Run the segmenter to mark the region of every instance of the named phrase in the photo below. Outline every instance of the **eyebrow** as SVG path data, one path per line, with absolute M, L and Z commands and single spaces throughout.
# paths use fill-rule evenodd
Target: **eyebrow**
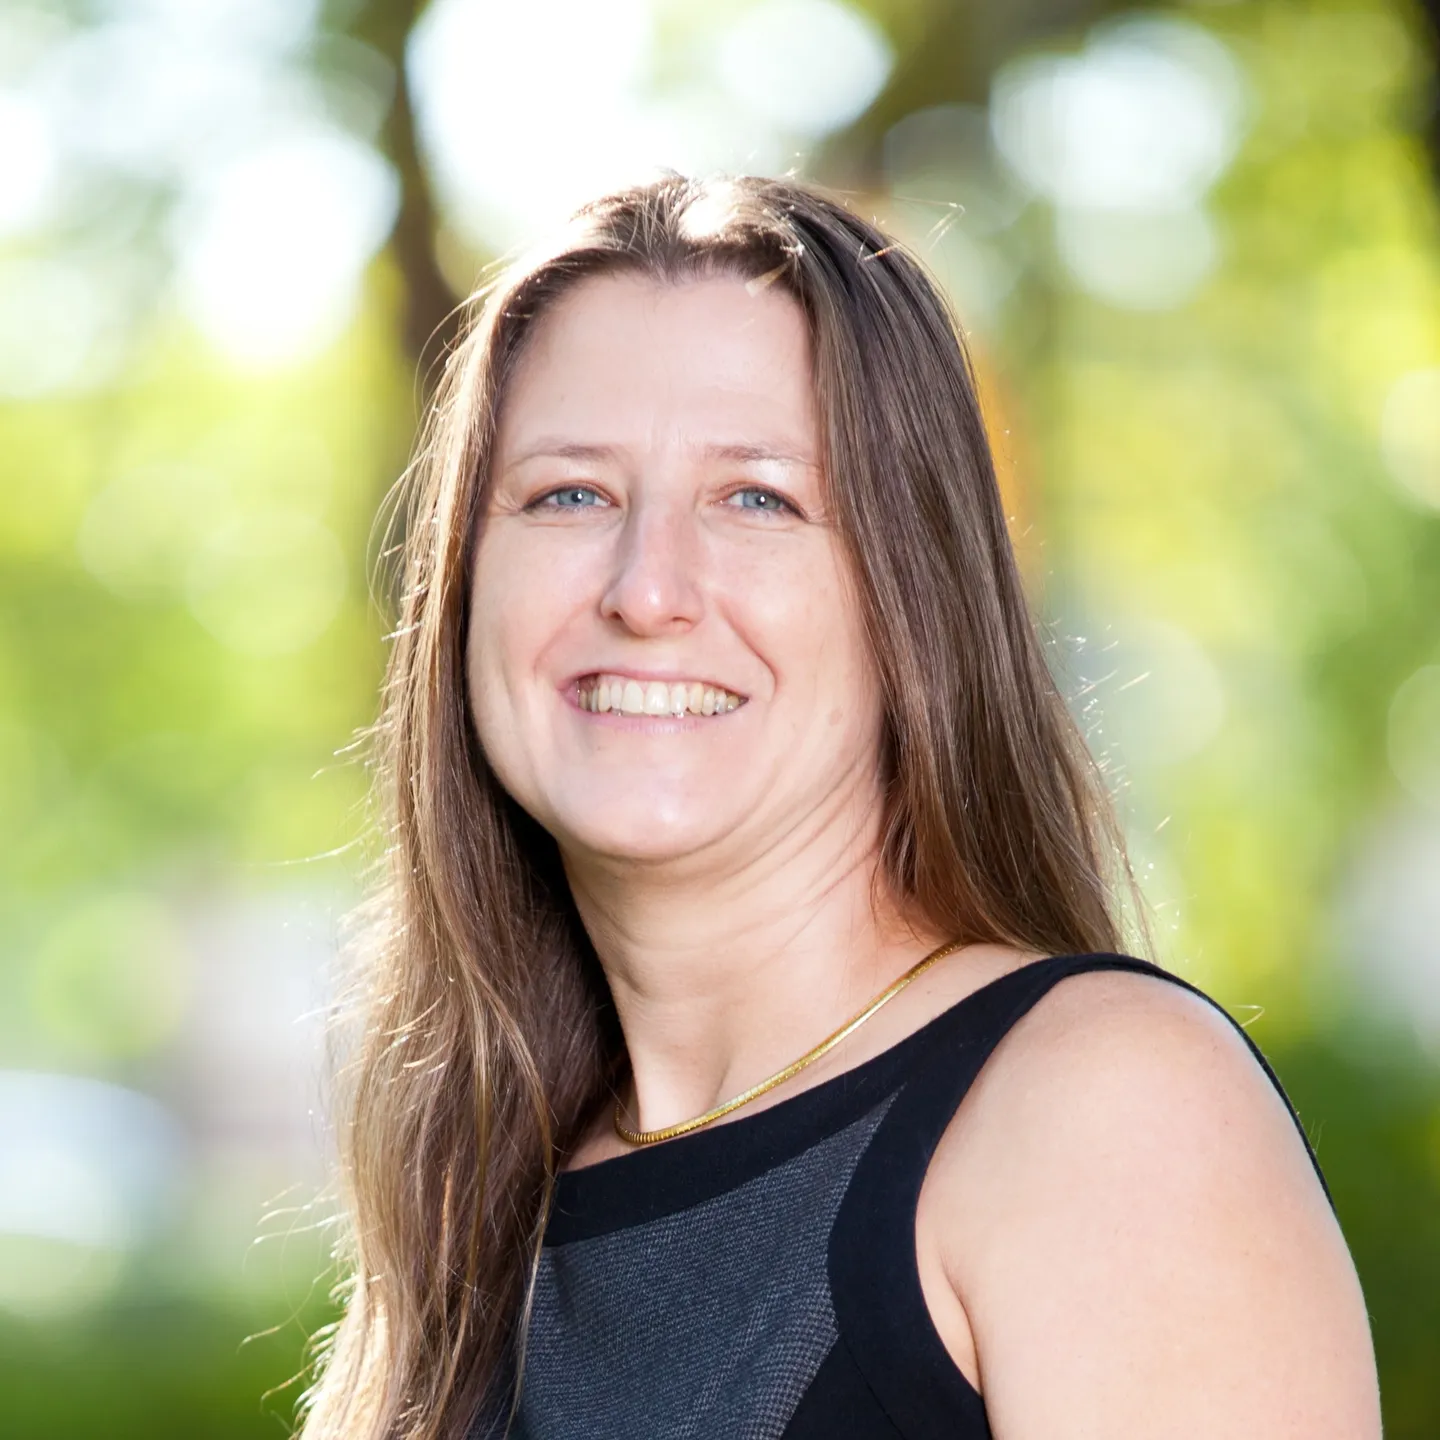
M 770 461 L 812 466 L 817 463 L 813 457 L 797 450 L 757 443 L 714 443 L 689 447 L 693 453 L 705 459 L 745 463 Z M 537 458 L 554 458 L 612 462 L 622 457 L 622 447 L 546 438 L 540 441 L 511 460 L 505 467 L 507 471 Z

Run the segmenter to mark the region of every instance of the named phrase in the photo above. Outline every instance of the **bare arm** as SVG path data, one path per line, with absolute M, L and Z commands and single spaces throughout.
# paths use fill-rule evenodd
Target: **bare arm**
M 1378 1392 L 1367 1315 L 1348 1250 L 1285 1107 L 1237 1033 L 1203 1001 L 1154 977 L 1103 972 L 1072 977 L 1045 998 L 999 1047 L 947 1132 L 927 1177 L 916 1226 L 922 1277 L 937 1327 L 963 1370 L 977 1370 L 996 1440 L 1227 1440 L 1376 1440 L 1380 1433 Z

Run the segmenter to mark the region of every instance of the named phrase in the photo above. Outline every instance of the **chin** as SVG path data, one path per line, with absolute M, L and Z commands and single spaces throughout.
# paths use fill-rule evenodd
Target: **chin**
M 564 848 L 570 846 L 607 859 L 654 863 L 681 859 L 707 846 L 734 828 L 730 817 L 717 815 L 717 807 L 657 803 L 647 804 L 645 795 L 633 795 L 605 806 L 586 806 L 583 811 L 556 814 L 553 831 Z

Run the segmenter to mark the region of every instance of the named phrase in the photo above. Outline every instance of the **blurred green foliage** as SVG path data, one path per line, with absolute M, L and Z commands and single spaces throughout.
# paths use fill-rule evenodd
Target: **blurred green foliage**
M 19 1437 L 105 1436 L 109 1440 L 149 1440 L 160 1434 L 223 1440 L 287 1435 L 297 1387 L 284 1382 L 301 1371 L 306 1333 L 327 1318 L 321 1311 L 299 1312 L 285 1324 L 262 1335 L 254 1329 L 254 1316 L 195 1300 L 184 1303 L 118 1305 L 61 1328 L 16 1327 L 11 1321 L 0 1328 L 7 1434 Z
M 1317 1145 L 1332 1194 L 1364 1286 L 1381 1368 L 1386 1436 L 1422 1437 L 1435 1433 L 1437 1412 L 1436 1341 L 1440 1331 L 1440 1226 L 1436 1216 L 1440 1194 L 1440 1076 L 1432 1059 L 1387 1035 L 1383 1053 L 1317 1037 L 1285 1045 L 1274 1057 L 1290 1094 Z
M 897 46 L 894 80 L 869 113 L 811 157 L 810 171 L 863 194 L 954 284 L 986 377 L 1018 538 L 1056 649 L 1116 786 L 1169 962 L 1233 1007 L 1264 1011 L 1252 1030 L 1289 1086 L 1326 1169 L 1374 1319 L 1389 1436 L 1425 1440 L 1440 1433 L 1440 1064 L 1414 1035 L 1394 994 L 1393 935 L 1348 901 L 1376 836 L 1403 820 L 1433 834 L 1440 780 L 1440 487 L 1422 407 L 1440 360 L 1440 208 L 1420 126 L 1436 91 L 1431 38 L 1400 0 L 1259 0 L 1167 11 L 1223 40 L 1245 83 L 1243 142 L 1205 204 L 1220 260 L 1193 293 L 1157 309 L 1114 304 L 1077 280 L 1059 208 L 1030 198 L 997 230 L 982 227 L 983 205 L 951 214 L 945 198 L 965 176 L 886 194 L 878 159 L 891 125 L 928 106 L 983 102 L 992 73 L 1029 49 L 1079 55 L 1101 6 L 1036 6 L 1028 30 L 1002 5 L 990 29 L 936 0 L 868 4 Z M 255 370 L 223 359 L 161 298 L 130 328 L 124 365 L 105 382 L 0 401 L 0 817 L 0 1051 L 7 1067 L 94 1075 L 160 1095 L 184 1113 L 193 1077 L 174 1057 L 197 1010 L 197 913 L 300 880 L 346 892 L 356 862 L 324 861 L 363 829 L 366 770 L 343 752 L 374 713 L 383 617 L 367 591 L 375 512 L 410 451 L 417 408 L 414 343 L 440 319 L 435 258 L 414 240 L 435 223 L 404 110 L 381 131 L 404 187 L 397 238 L 367 270 L 353 321 L 316 356 Z M 312 1243 L 241 1276 L 255 1184 L 232 1182 L 231 1159 L 191 1183 L 178 1218 L 112 1267 L 86 1254 L 23 1279 L 18 1250 L 0 1252 L 0 1428 L 17 1437 L 282 1434 L 294 1390 L 260 1398 L 299 1370 L 304 1334 L 326 1318 Z M 414 7 L 370 4 L 335 20 L 397 59 Z M 146 192 L 122 244 L 163 270 L 162 212 Z M 967 311 L 965 280 L 981 262 L 1011 278 Z M 207 1226 L 229 1198 L 245 1211 L 220 1240 Z M 447 274 L 472 264 L 448 236 Z
M 1045 488 L 1040 523 L 1052 552 L 1058 614 L 1081 634 L 1117 640 L 1116 686 L 1146 670 L 1146 632 L 1170 627 L 1196 642 L 1219 683 L 1224 711 L 1195 753 L 1165 742 L 1192 714 L 1132 715 L 1145 690 L 1097 690 L 1101 748 L 1111 721 L 1136 848 L 1160 870 L 1155 897 L 1174 921 L 1170 955 L 1230 1003 L 1262 1002 L 1273 1012 L 1258 1034 L 1279 1041 L 1314 1024 L 1309 994 L 1335 943 L 1334 890 L 1366 820 L 1403 800 L 1385 738 L 1395 692 L 1440 649 L 1440 529 L 1434 509 L 1418 506 L 1387 467 L 1381 434 L 1387 396 L 1401 377 L 1440 366 L 1440 257 L 1431 155 L 1404 119 L 1423 113 L 1434 82 L 1431 60 L 1394 6 L 1226 6 L 1204 16 L 1242 62 L 1251 92 L 1246 141 L 1210 201 L 1225 258 L 1189 303 L 1157 315 L 1126 315 L 1061 283 L 1034 290 L 1009 335 L 1029 339 L 1014 352 Z M 1201 698 L 1182 682 L 1173 688 L 1180 708 Z M 1144 682 L 1163 692 L 1165 673 Z

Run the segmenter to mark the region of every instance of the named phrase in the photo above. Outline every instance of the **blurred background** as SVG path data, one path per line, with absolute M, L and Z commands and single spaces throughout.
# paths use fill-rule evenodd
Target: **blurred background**
M 350 744 L 372 715 L 386 623 L 368 585 L 376 507 L 406 461 L 429 378 L 477 272 L 602 187 L 669 167 L 802 173 L 833 185 L 912 244 L 952 294 L 977 357 L 1019 548 L 1061 672 L 1117 792 L 1167 963 L 1226 1001 L 1275 1060 L 1327 1170 L 1373 1315 L 1390 1440 L 1440 1436 L 1440 289 L 1435 14 L 1401 0 L 1244 0 L 1152 6 L 1045 0 L 0 0 L 0 1431 L 18 1437 L 262 1437 L 287 1433 L 306 1334 L 327 1319 L 323 1010 L 339 924 L 364 874 L 367 772 Z

